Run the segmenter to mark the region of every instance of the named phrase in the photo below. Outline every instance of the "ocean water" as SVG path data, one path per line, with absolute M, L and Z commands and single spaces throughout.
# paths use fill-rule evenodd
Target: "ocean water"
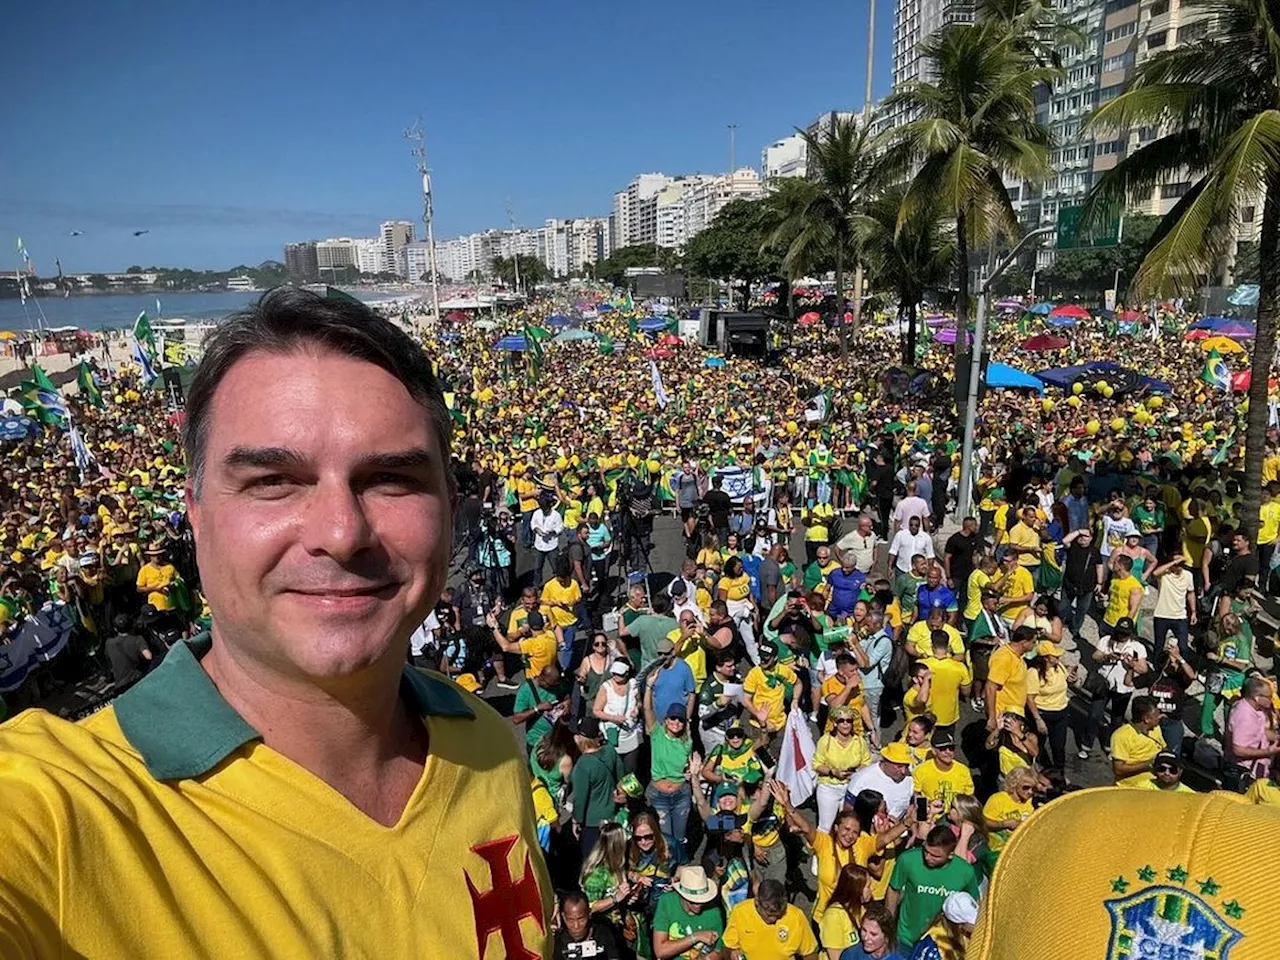
M 153 319 L 217 320 L 241 309 L 261 296 L 261 292 L 174 292 L 170 293 L 77 295 L 66 298 L 41 296 L 28 300 L 24 308 L 20 299 L 0 299 L 0 330 L 22 331 L 34 328 L 38 317 L 49 327 L 73 326 L 80 329 L 97 330 L 107 328 L 128 329 L 140 312 L 145 311 Z M 373 303 L 391 297 L 385 294 L 356 293 L 360 299 Z M 157 296 L 161 310 L 156 309 Z

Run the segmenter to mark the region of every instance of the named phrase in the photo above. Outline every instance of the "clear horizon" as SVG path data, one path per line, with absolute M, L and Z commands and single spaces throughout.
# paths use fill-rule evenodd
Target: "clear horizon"
M 67 273 L 120 272 L 134 264 L 223 270 L 283 258 L 284 243 L 333 236 L 373 236 L 383 220 L 408 219 L 422 232 L 420 181 L 402 131 L 422 116 L 433 177 L 437 239 L 507 225 L 508 201 L 520 226 L 537 227 L 550 217 L 607 216 L 614 193 L 640 172 L 684 173 L 728 168 L 729 123 L 737 124 L 736 165 L 758 166 L 761 149 L 827 110 L 860 108 L 865 67 L 867 0 L 837 6 L 806 0 L 784 6 L 766 3 L 685 5 L 659 0 L 640 11 L 567 0 L 546 11 L 513 1 L 431 10 L 400 0 L 358 7 L 334 2 L 251 4 L 241 0 L 192 9 L 145 0 L 129 9 L 75 0 L 65 5 L 22 4 L 9 13 L 0 76 L 12 94 L 5 108 L 10 135 L 1 142 L 0 272 L 22 267 L 14 241 L 21 236 L 40 275 L 53 275 L 57 258 Z M 875 97 L 888 91 L 893 9 L 883 0 L 877 6 Z M 781 24 L 794 28 L 785 46 L 779 42 Z

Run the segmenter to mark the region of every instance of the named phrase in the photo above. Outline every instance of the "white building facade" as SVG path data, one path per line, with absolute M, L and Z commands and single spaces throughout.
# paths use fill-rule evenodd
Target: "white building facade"
M 807 160 L 808 154 L 807 143 L 804 138 L 797 133 L 774 142 L 764 149 L 761 156 L 761 177 L 766 181 L 776 178 L 787 177 L 805 177 L 807 173 Z

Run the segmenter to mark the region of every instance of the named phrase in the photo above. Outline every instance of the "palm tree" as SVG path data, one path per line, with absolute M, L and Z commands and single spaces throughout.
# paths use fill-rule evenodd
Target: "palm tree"
M 1168 131 L 1135 151 L 1102 176 L 1089 195 L 1083 217 L 1094 219 L 1121 209 L 1127 199 L 1147 199 L 1158 184 L 1188 180 L 1192 185 L 1160 223 L 1131 286 L 1135 291 L 1192 291 L 1204 277 L 1215 273 L 1219 260 L 1228 248 L 1241 206 L 1263 198 L 1259 247 L 1259 295 L 1246 424 L 1245 477 L 1240 528 L 1253 540 L 1257 534 L 1267 419 L 1268 383 L 1274 350 L 1276 317 L 1280 304 L 1280 265 L 1277 261 L 1280 212 L 1280 10 L 1272 0 L 1185 0 L 1187 7 L 1204 13 L 1213 25 L 1204 38 L 1155 55 L 1137 68 L 1127 90 L 1098 109 L 1089 122 L 1096 129 L 1123 129 L 1144 124 Z
M 847 257 L 855 254 L 852 236 L 853 219 L 873 195 L 878 178 L 869 125 L 850 118 L 836 118 L 816 135 L 799 130 L 807 143 L 809 176 L 804 185 L 791 188 L 787 201 L 791 203 L 789 214 L 774 231 L 774 238 L 790 237 L 784 261 L 796 265 L 813 262 L 821 250 L 830 250 L 834 258 L 836 289 L 836 313 L 842 359 L 848 357 L 848 332 L 843 321 L 845 311 L 844 278 Z
M 1016 236 L 1017 218 L 1003 181 L 1015 178 L 1038 184 L 1052 172 L 1048 160 L 1051 139 L 1047 130 L 1036 121 L 1034 91 L 1038 84 L 1050 83 L 1061 73 L 1055 68 L 1032 64 L 1002 24 L 988 23 L 955 26 L 927 41 L 923 51 L 937 78 L 936 82 L 918 82 L 887 98 L 884 109 L 904 108 L 918 118 L 887 133 L 886 167 L 908 173 L 915 170 L 899 209 L 898 230 L 904 229 L 920 210 L 936 205 L 940 211 L 956 220 L 957 320 L 961 330 L 968 326 L 970 284 L 968 262 L 970 248 L 998 235 Z
M 1010 36 L 1016 50 L 1034 65 L 1060 68 L 1064 65 L 1060 48 L 1069 45 L 1084 46 L 1087 41 L 1087 34 L 1050 0 L 977 0 L 976 17 L 979 22 L 996 26 Z
M 937 209 L 921 207 L 900 227 L 898 219 L 906 188 L 904 184 L 889 189 L 870 203 L 865 212 L 854 217 L 854 238 L 875 282 L 880 286 L 895 288 L 899 300 L 898 319 L 900 325 L 905 316 L 908 323 L 906 342 L 903 351 L 903 364 L 915 366 L 918 308 L 926 290 L 944 286 L 952 279 L 956 264 L 956 239 L 952 225 L 938 216 Z
M 768 231 L 762 250 L 780 254 L 783 275 L 787 281 L 788 293 L 787 305 L 790 318 L 795 321 L 794 296 L 794 284 L 799 278 L 818 271 L 830 258 L 830 238 L 817 222 L 804 220 L 804 212 L 812 202 L 817 189 L 816 183 L 802 177 L 780 177 L 769 182 L 765 196 L 759 202 Z

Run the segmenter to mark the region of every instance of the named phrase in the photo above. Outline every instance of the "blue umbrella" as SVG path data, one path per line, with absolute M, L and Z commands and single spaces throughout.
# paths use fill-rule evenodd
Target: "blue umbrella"
M 521 335 L 509 335 L 503 337 L 496 342 L 496 348 L 500 350 L 522 352 L 526 350 L 527 346 L 525 337 Z
M 569 325 L 569 318 L 563 315 L 553 315 L 547 319 L 546 324 L 547 328 L 559 329 Z
M 723 368 L 726 364 L 725 358 L 720 357 L 716 357 L 709 357 L 704 360 L 704 366 L 711 368 Z
M 461 334 L 456 331 L 445 331 L 438 334 L 438 339 L 442 341 L 449 342 L 457 341 L 461 339 Z
M 638 329 L 643 332 L 658 332 L 666 329 L 670 325 L 670 321 L 664 318 L 650 317 L 639 322 Z
M 590 331 L 578 328 L 565 330 L 553 337 L 551 342 L 562 343 L 578 341 L 593 340 L 597 339 L 597 334 Z
M 613 306 L 609 304 L 605 303 L 601 303 L 596 308 L 598 313 L 605 313 L 613 311 Z
M 1039 315 L 1048 315 L 1052 310 L 1054 305 L 1051 303 L 1043 302 L 1034 305 L 1028 309 L 1028 312 Z
M 6 440 L 15 441 L 23 439 L 30 435 L 35 429 L 35 423 L 31 418 L 24 416 L 11 416 L 0 419 L 0 440 Z
M 1068 316 L 1053 316 L 1046 318 L 1049 325 L 1060 328 L 1069 327 L 1075 327 L 1077 323 L 1076 319 Z

